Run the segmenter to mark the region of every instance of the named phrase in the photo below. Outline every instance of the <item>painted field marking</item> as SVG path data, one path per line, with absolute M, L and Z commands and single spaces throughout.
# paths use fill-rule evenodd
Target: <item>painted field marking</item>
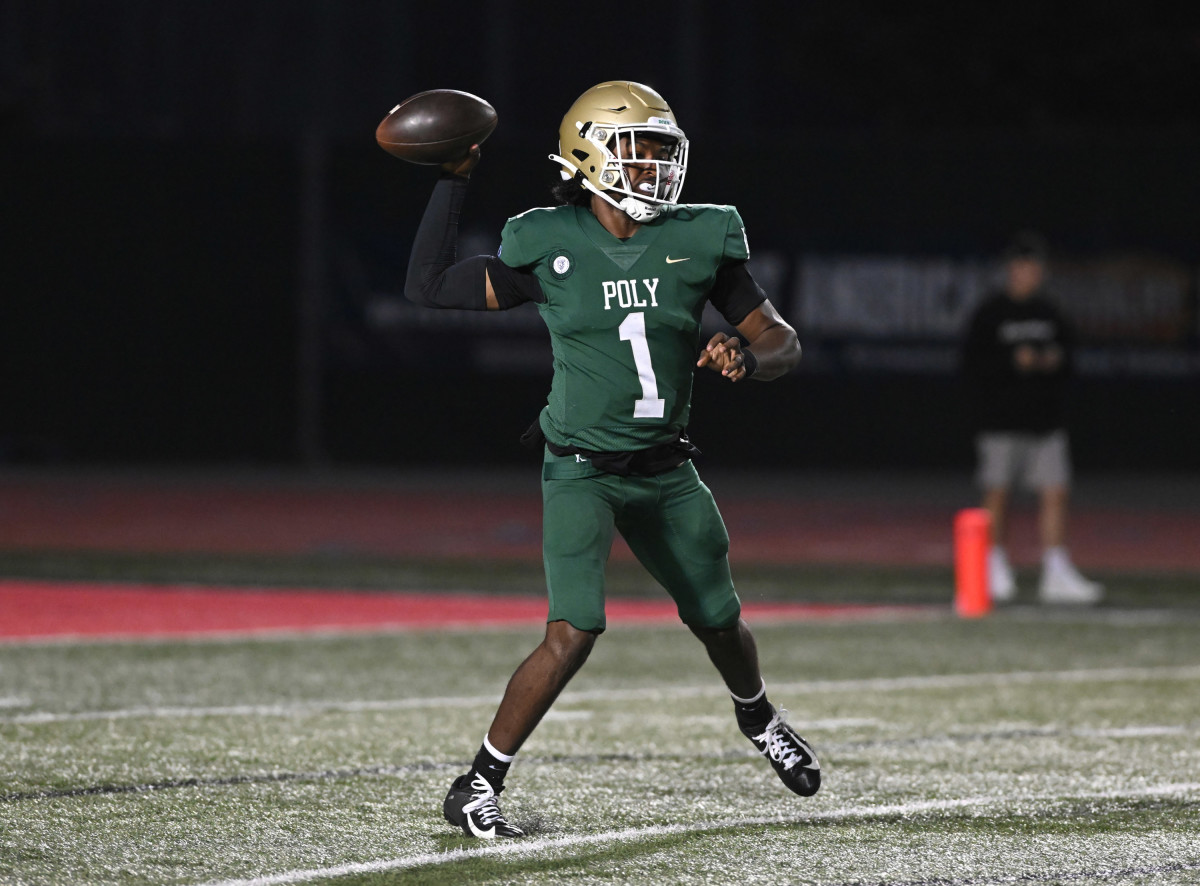
M 914 691 L 1046 683 L 1136 682 L 1159 680 L 1200 681 L 1200 666 L 1168 666 L 1070 670 L 1066 671 L 1033 671 L 838 680 L 817 680 L 798 683 L 771 683 L 772 693 L 805 692 L 864 692 Z M 498 695 L 411 698 L 386 700 L 318 701 L 268 705 L 238 705 L 203 707 L 164 706 L 160 707 L 138 707 L 103 711 L 47 712 L 29 712 L 0 715 L 0 723 L 20 723 L 25 724 L 132 719 L 162 719 L 219 716 L 301 716 L 315 713 L 340 711 L 349 713 L 495 705 L 500 700 Z M 714 685 L 652 687 L 606 690 L 565 691 L 559 700 L 558 705 L 591 701 L 653 701 L 686 697 L 726 697 L 725 691 L 714 681 Z
M 1063 795 L 991 796 L 850 807 L 840 810 L 796 816 L 773 816 L 701 822 L 691 824 L 659 825 L 553 838 L 525 839 L 501 843 L 487 843 L 477 848 L 463 848 L 404 857 L 285 872 L 253 878 L 210 882 L 203 886 L 284 886 L 322 878 L 403 870 L 419 867 L 449 864 L 476 857 L 520 857 L 538 855 L 549 850 L 638 841 L 664 836 L 739 828 L 778 825 L 801 825 L 814 822 L 850 822 L 857 819 L 954 811 L 967 808 L 1012 807 L 1019 803 L 1054 803 L 1085 800 L 1123 800 L 1147 797 L 1161 798 L 1186 796 L 1200 792 L 1200 783 L 1178 783 L 1152 786 L 1133 790 Z

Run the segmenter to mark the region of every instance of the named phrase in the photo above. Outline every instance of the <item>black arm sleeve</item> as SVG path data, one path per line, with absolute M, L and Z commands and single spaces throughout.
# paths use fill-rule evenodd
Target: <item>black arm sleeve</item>
M 723 265 L 718 269 L 709 300 L 730 324 L 735 327 L 745 319 L 754 309 L 767 300 L 765 293 L 753 278 L 744 262 L 738 261 Z
M 508 266 L 497 256 L 488 257 L 486 268 L 500 310 L 506 310 L 526 302 L 544 303 L 545 295 L 537 279 L 529 268 L 514 269 Z
M 428 307 L 486 310 L 486 280 L 491 280 L 500 308 L 508 309 L 526 301 L 544 301 L 544 296 L 536 279 L 531 272 L 509 268 L 496 257 L 479 255 L 457 262 L 458 223 L 468 187 L 467 179 L 445 174 L 436 184 L 414 239 L 404 290 L 407 298 L 417 304 Z
M 467 190 L 467 179 L 446 175 L 438 180 L 423 215 L 412 247 L 404 291 L 408 299 L 421 306 L 478 310 L 487 309 L 485 274 L 488 256 L 478 256 L 456 263 L 459 218 Z

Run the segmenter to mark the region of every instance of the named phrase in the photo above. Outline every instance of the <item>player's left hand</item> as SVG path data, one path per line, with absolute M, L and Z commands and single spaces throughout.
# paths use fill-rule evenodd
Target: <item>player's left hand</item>
M 742 380 L 746 375 L 741 340 L 736 337 L 731 337 L 719 331 L 710 340 L 697 362 L 697 367 L 708 367 L 734 382 Z

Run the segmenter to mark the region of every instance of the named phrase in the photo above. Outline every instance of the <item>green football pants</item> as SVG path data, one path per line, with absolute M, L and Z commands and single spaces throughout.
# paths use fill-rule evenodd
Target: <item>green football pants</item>
M 543 551 L 549 601 L 548 621 L 565 620 L 580 630 L 601 632 L 605 628 L 605 572 L 616 530 L 638 559 L 674 599 L 681 621 L 694 628 L 730 628 L 740 616 L 740 602 L 733 587 L 728 560 L 729 536 L 710 490 L 702 483 L 691 461 L 656 477 L 621 477 L 600 472 L 568 456 L 560 459 L 547 455 L 543 479 Z

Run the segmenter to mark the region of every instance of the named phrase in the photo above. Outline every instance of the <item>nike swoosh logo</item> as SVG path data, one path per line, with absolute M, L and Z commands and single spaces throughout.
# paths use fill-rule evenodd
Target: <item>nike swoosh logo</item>
M 690 260 L 690 257 L 680 258 L 672 258 L 667 256 L 665 260 L 667 264 L 672 264 Z
M 477 838 L 488 839 L 493 839 L 496 834 L 496 829 L 494 825 L 487 830 L 483 830 L 477 827 L 470 813 L 467 813 L 467 823 L 470 830 Z
M 821 767 L 814 752 L 808 744 L 801 740 L 798 743 L 807 754 L 812 762 L 804 763 L 802 767 L 809 769 L 819 771 Z

